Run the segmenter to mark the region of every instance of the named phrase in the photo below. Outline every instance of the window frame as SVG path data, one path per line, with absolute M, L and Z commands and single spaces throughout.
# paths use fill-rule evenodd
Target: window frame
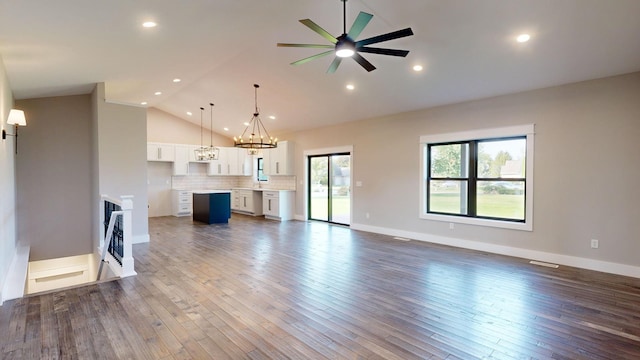
M 256 160 L 256 178 L 258 182 L 268 182 L 269 178 L 268 176 L 264 174 L 264 157 L 257 157 Z
M 533 124 L 525 125 L 460 132 L 420 136 L 420 201 L 419 218 L 429 220 L 503 228 L 527 231 L 533 231 L 533 210 L 534 138 L 535 128 Z M 466 215 L 460 215 L 440 213 L 427 213 L 429 189 L 429 145 L 454 144 L 472 142 L 478 142 L 490 140 L 499 140 L 519 137 L 526 137 L 526 165 L 524 181 L 525 185 L 525 221 L 505 219 L 499 219 L 487 217 L 474 217 Z M 469 191 L 475 191 L 475 183 L 484 180 L 477 178 L 473 164 L 469 164 L 467 179 L 474 182 L 469 188 Z

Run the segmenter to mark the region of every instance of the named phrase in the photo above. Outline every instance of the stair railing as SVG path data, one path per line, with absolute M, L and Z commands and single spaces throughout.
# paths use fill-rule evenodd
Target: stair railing
M 97 279 L 99 281 L 102 274 L 104 264 L 107 263 L 115 275 L 119 277 L 124 277 L 136 275 L 134 268 L 134 261 L 132 253 L 132 222 L 133 196 L 121 196 L 119 200 L 111 198 L 106 195 L 102 195 L 102 210 L 100 214 L 101 222 L 104 226 L 101 230 L 100 244 L 98 249 L 101 253 L 100 264 Z

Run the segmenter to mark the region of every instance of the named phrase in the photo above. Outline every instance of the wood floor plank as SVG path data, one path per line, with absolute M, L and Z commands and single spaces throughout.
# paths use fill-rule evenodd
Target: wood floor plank
M 150 243 L 133 246 L 138 276 L 8 301 L 0 309 L 0 358 L 159 359 L 578 359 L 639 359 L 640 351 L 640 280 L 568 267 L 554 269 L 531 266 L 526 260 L 414 241 L 397 241 L 384 235 L 354 231 L 341 226 L 293 221 L 283 223 L 234 214 L 228 224 L 203 225 L 186 218 L 165 217 L 149 219 Z

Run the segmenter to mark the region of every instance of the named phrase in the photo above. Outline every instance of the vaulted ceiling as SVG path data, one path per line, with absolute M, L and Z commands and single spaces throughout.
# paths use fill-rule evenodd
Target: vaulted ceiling
M 288 63 L 319 53 L 324 49 L 277 48 L 277 42 L 327 44 L 326 40 L 297 21 L 309 18 L 335 36 L 342 34 L 342 3 L 338 0 L 252 0 L 120 0 L 98 1 L 74 0 L 39 1 L 33 0 L 5 0 L 0 3 L 0 50 L 15 99 L 89 93 L 96 82 L 106 82 L 107 101 L 154 107 L 196 124 L 200 123 L 199 107 L 206 107 L 205 119 L 209 119 L 208 103 L 215 103 L 214 130 L 231 137 L 241 132 L 254 110 L 254 84 L 260 84 L 258 99 L 262 120 L 272 133 L 292 131 L 562 84 L 632 72 L 640 70 L 640 0 L 398 0 L 349 0 L 347 4 L 347 30 L 360 11 L 375 15 L 358 39 L 410 27 L 416 35 L 375 45 L 380 47 L 411 50 L 406 58 L 363 54 L 377 69 L 369 73 L 351 59 L 346 59 L 334 74 L 325 73 L 334 56 L 327 56 L 295 67 Z M 532 38 L 526 43 L 516 42 L 516 36 L 528 33 Z M 144 21 L 156 21 L 157 27 L 143 28 Z M 423 71 L 413 71 L 413 65 L 423 65 Z M 347 84 L 353 84 L 354 90 L 345 89 Z

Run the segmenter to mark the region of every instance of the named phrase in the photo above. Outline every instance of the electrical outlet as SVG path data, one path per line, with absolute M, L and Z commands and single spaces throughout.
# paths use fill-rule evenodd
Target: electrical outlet
M 595 239 L 591 239 L 591 248 L 596 249 L 600 248 L 599 247 L 599 240 Z
M 370 213 L 367 212 L 365 215 L 368 220 L 370 217 Z
M 449 229 L 452 230 L 456 227 L 455 226 L 454 223 L 449 223 Z

